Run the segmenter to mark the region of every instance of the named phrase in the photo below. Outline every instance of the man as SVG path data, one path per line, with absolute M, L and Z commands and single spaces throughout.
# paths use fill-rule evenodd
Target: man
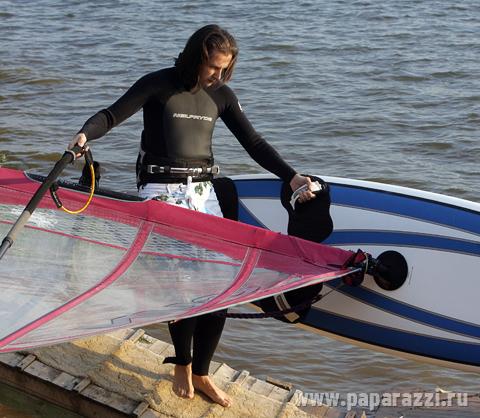
M 244 114 L 233 91 L 225 83 L 231 79 L 238 54 L 237 42 L 227 31 L 216 25 L 209 25 L 200 29 L 190 37 L 183 51 L 176 60 L 174 67 L 150 73 L 141 78 L 115 103 L 91 117 L 84 125 L 68 147 L 83 146 L 89 141 L 99 138 L 142 108 L 145 126 L 141 138 L 141 148 L 137 161 L 137 183 L 140 196 L 146 198 L 158 198 L 167 202 L 218 216 L 223 216 L 210 180 L 218 170 L 213 164 L 212 139 L 215 122 L 220 117 L 253 159 L 263 167 L 283 179 L 295 190 L 305 184 L 309 187 L 299 196 L 300 203 L 315 197 L 310 190 L 311 180 L 296 173 L 254 129 Z M 227 407 L 231 405 L 231 400 L 209 377 L 208 368 L 220 338 L 225 321 L 223 317 L 210 314 L 176 321 L 168 324 L 175 350 L 175 357 L 166 360 L 175 363 L 173 391 L 180 397 L 193 398 L 195 389 L 201 391 L 213 401 Z M 193 341 L 193 357 L 191 351 Z

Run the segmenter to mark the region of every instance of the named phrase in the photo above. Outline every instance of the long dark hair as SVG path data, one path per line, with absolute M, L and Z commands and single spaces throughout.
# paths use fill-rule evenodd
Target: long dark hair
M 210 55 L 214 52 L 219 52 L 232 55 L 232 59 L 229 65 L 222 74 L 222 81 L 226 82 L 230 80 L 232 76 L 238 53 L 238 48 L 235 39 L 229 32 L 217 25 L 212 24 L 203 27 L 196 31 L 188 40 L 183 51 L 174 62 L 180 78 L 186 88 L 191 89 L 198 85 L 199 69 L 201 64 L 208 62 Z

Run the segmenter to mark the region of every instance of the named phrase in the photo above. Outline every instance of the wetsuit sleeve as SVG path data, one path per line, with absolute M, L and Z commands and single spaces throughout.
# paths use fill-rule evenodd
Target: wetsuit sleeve
M 103 136 L 114 127 L 118 125 L 140 110 L 148 99 L 153 91 L 151 77 L 149 74 L 140 79 L 121 97 L 114 103 L 106 109 L 101 110 L 86 121 L 78 133 L 84 133 L 89 141 L 99 138 Z
M 232 90 L 224 86 L 227 99 L 225 107 L 220 115 L 225 124 L 252 158 L 260 165 L 267 170 L 276 175 L 286 182 L 288 182 L 295 176 L 296 172 L 292 167 L 285 162 L 274 148 L 257 133 L 242 110 L 238 100 Z

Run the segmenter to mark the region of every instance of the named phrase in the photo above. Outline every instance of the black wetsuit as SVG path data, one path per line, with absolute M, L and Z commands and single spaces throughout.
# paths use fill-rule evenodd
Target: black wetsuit
M 143 108 L 144 129 L 142 133 L 142 148 L 145 153 L 142 163 L 142 168 L 149 164 L 176 167 L 197 167 L 213 165 L 212 138 L 215 122 L 220 117 L 253 159 L 264 168 L 288 182 L 296 173 L 254 129 L 244 114 L 234 93 L 227 85 L 220 83 L 193 93 L 186 91 L 178 79 L 175 68 L 169 68 L 148 74 L 140 79 L 114 104 L 96 114 L 87 121 L 80 131 L 84 133 L 88 140 L 97 139 L 138 111 Z M 144 169 L 140 169 L 139 184 L 162 182 L 169 182 L 165 175 L 147 173 Z
M 254 129 L 244 114 L 234 93 L 227 85 L 220 83 L 193 93 L 186 90 L 179 81 L 173 67 L 148 74 L 140 79 L 114 104 L 91 117 L 79 131 L 84 133 L 89 141 L 99 138 L 138 111 L 143 108 L 144 129 L 142 133 L 141 146 L 142 152 L 137 163 L 138 185 L 150 183 L 170 183 L 182 181 L 178 178 L 163 174 L 149 174 L 145 169 L 146 165 L 157 165 L 175 167 L 200 167 L 213 165 L 212 138 L 215 122 L 220 117 L 253 159 L 263 167 L 288 183 L 296 173 Z M 209 314 L 187 319 L 168 324 L 177 356 L 165 360 L 182 365 L 192 364 L 192 372 L 197 375 L 207 375 L 210 363 L 224 327 L 225 317 Z M 193 339 L 193 357 L 190 353 Z

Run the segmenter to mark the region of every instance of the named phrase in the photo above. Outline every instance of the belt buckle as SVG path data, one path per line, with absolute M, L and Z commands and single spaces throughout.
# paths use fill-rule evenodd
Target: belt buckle
M 159 167 L 155 165 L 147 165 L 147 173 L 152 174 L 154 174 L 155 173 L 154 168 Z
M 187 169 L 189 174 L 191 174 L 193 176 L 198 176 L 202 174 L 203 170 L 201 167 L 199 168 L 189 168 Z

